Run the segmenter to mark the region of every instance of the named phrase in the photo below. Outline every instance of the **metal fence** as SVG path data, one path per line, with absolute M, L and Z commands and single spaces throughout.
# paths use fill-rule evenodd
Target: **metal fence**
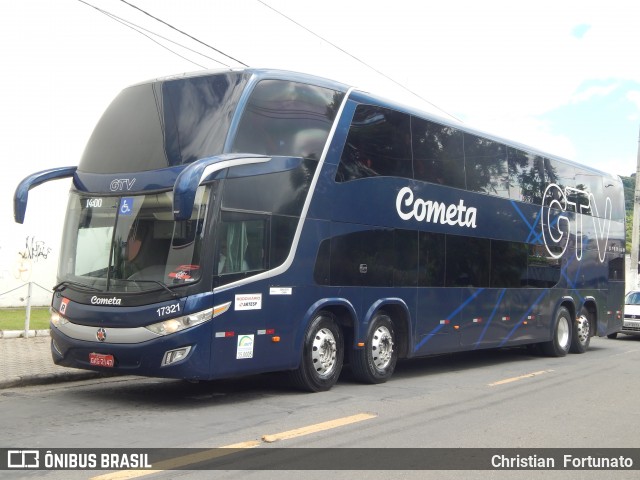
M 5 292 L 0 293 L 0 297 L 24 288 L 28 289 L 27 290 L 27 294 L 25 298 L 26 302 L 25 311 L 25 317 L 24 330 L 23 334 L 25 338 L 28 338 L 30 329 L 30 322 L 33 290 L 34 286 L 43 290 L 51 294 L 52 290 L 42 286 L 35 282 L 29 282 L 24 284 Z

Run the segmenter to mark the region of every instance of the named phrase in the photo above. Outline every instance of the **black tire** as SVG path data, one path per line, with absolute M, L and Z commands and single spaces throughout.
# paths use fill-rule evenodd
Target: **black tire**
M 612 339 L 616 339 L 618 336 L 618 332 L 614 332 L 614 333 L 609 334 L 608 333 L 607 338 Z
M 566 356 L 570 349 L 572 341 L 572 320 L 569 311 L 564 307 L 560 307 L 556 313 L 554 320 L 553 335 L 550 341 L 540 344 L 540 347 L 543 354 L 553 357 L 561 357 Z
M 353 351 L 351 358 L 351 367 L 355 378 L 359 381 L 364 383 L 373 384 L 384 383 L 392 376 L 397 362 L 398 352 L 395 346 L 396 340 L 394 326 L 389 316 L 383 313 L 378 313 L 371 322 L 365 344 L 364 348 Z
M 583 307 L 580 312 L 573 325 L 570 349 L 570 353 L 585 353 L 589 347 L 591 335 L 592 321 L 591 315 L 587 309 Z
M 305 337 L 301 362 L 298 368 L 290 373 L 290 377 L 293 384 L 298 388 L 305 391 L 314 392 L 327 391 L 336 383 L 342 370 L 344 355 L 344 343 L 343 334 L 334 317 L 330 312 L 320 311 L 309 324 Z

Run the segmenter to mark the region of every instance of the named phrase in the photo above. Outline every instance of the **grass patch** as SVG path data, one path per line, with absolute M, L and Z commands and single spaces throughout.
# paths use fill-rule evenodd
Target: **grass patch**
M 0 330 L 24 330 L 26 314 L 26 308 L 22 307 L 23 308 L 0 308 Z M 32 307 L 30 315 L 30 330 L 49 329 L 49 317 L 50 319 L 49 307 Z

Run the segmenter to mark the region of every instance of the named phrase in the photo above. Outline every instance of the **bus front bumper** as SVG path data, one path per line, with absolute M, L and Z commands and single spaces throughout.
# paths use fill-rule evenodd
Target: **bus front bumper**
M 124 375 L 133 375 L 194 380 L 207 380 L 211 378 L 210 365 L 211 358 L 210 343 L 206 342 L 209 329 L 204 325 L 170 335 L 159 337 L 139 343 L 110 343 L 73 338 L 54 327 L 51 328 L 51 350 L 54 363 L 63 366 Z M 97 337 L 100 338 L 99 328 L 95 328 Z

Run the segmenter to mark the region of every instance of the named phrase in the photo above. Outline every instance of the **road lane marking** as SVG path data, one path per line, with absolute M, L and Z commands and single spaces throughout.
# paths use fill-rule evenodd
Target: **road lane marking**
M 159 462 L 153 466 L 157 468 L 146 470 L 125 470 L 92 477 L 91 480 L 126 480 L 163 472 L 167 470 L 179 468 L 209 460 L 233 454 L 242 449 L 254 448 L 260 445 L 261 441 L 247 441 L 221 447 L 217 447 L 209 450 L 170 459 Z M 222 451 L 223 449 L 229 451 Z
M 502 385 L 533 377 L 541 375 L 555 371 L 553 370 L 543 370 L 515 377 L 504 379 L 487 385 L 491 387 Z
M 92 477 L 91 480 L 126 480 L 163 472 L 167 470 L 179 468 L 236 453 L 240 449 L 255 448 L 264 443 L 269 443 L 294 438 L 348 425 L 377 417 L 377 415 L 362 413 L 287 431 L 263 436 L 261 441 L 247 441 L 229 445 L 166 460 L 156 463 L 153 470 L 125 470 Z M 229 451 L 220 451 L 224 449 Z
M 306 435 L 347 425 L 374 418 L 376 417 L 376 415 L 364 413 L 320 423 L 271 435 L 263 435 L 262 440 L 267 443 L 272 443 L 280 440 L 284 440 Z

